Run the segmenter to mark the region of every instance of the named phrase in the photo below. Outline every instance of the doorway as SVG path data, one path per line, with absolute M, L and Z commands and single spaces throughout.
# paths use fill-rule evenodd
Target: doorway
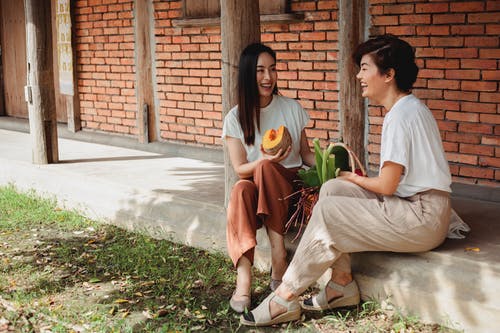
M 8 116 L 20 118 L 28 118 L 28 111 L 27 104 L 24 97 L 24 87 L 26 83 L 27 74 L 26 69 L 26 39 L 25 26 L 24 5 L 24 1 L 18 1 L 0 0 L 1 22 L 1 53 L 3 88 L 4 109 L 2 113 Z
M 0 114 L 12 117 L 28 119 L 28 109 L 24 94 L 24 87 L 27 81 L 26 58 L 26 31 L 25 22 L 24 1 L 0 0 L 0 27 L 1 31 L 0 35 L 1 43 L 1 70 L 4 102 L 0 106 Z M 66 97 L 59 92 L 58 72 L 57 61 L 57 52 L 53 52 L 54 82 L 55 99 L 57 119 L 58 122 L 67 123 L 66 101 Z M 53 9 L 52 14 L 52 33 L 53 47 L 56 43 L 55 14 Z

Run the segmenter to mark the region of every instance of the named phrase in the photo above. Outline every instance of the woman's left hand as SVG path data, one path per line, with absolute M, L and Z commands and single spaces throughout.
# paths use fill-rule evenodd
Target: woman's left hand
M 366 177 L 360 176 L 355 173 L 346 171 L 341 172 L 339 178 L 344 179 L 360 186 L 370 191 L 385 195 L 392 195 L 396 190 L 398 186 L 400 178 L 404 170 L 403 166 L 394 162 L 386 161 L 383 166 L 378 176 L 374 177 Z

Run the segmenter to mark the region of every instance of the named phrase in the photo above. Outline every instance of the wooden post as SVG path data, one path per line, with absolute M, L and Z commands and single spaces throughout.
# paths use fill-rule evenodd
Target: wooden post
M 76 39 L 75 14 L 76 2 L 70 0 L 71 31 L 71 40 L 73 56 L 72 68 L 73 68 L 73 96 L 67 96 L 66 102 L 67 118 L 67 124 L 68 130 L 74 133 L 81 130 L 81 123 L 80 104 L 78 84 L 77 69 L 77 60 Z
M 365 164 L 365 110 L 364 101 L 361 95 L 361 90 L 359 82 L 356 78 L 357 67 L 352 58 L 352 54 L 359 43 L 364 42 L 365 32 L 365 20 L 366 0 L 339 0 L 339 64 L 338 68 L 340 85 L 339 88 L 339 105 L 341 128 L 341 136 L 343 140 L 357 155 L 362 163 Z
M 27 58 L 27 85 L 25 89 L 25 95 L 28 106 L 28 114 L 33 148 L 32 161 L 36 164 L 58 163 L 57 123 L 55 102 L 53 60 L 51 18 L 51 0 L 25 0 L 26 36 Z
M 221 0 L 221 31 L 222 41 L 221 45 L 222 49 L 222 94 L 223 118 L 237 103 L 237 92 L 238 68 L 240 55 L 243 49 L 249 44 L 260 41 L 260 25 L 259 2 L 254 0 Z M 227 148 L 224 146 L 225 186 L 225 204 L 227 205 L 231 189 L 233 185 L 238 178 L 231 164 L 228 153 Z
M 153 74 L 152 45 L 151 39 L 152 33 L 151 27 L 152 17 L 152 0 L 135 0 L 134 3 L 136 23 L 135 24 L 135 39 L 136 75 L 137 99 L 137 115 L 138 137 L 139 142 L 143 143 L 147 143 L 151 141 L 156 141 L 158 136 L 155 129 L 156 119 L 154 97 Z

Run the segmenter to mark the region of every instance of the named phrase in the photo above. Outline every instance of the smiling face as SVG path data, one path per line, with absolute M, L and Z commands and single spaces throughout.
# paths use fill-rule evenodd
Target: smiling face
M 360 81 L 362 89 L 362 96 L 370 99 L 376 102 L 381 101 L 387 92 L 388 87 L 387 82 L 387 75 L 381 74 L 378 68 L 374 62 L 372 56 L 366 53 L 361 59 L 360 64 L 360 69 L 356 77 Z
M 258 57 L 256 73 L 256 78 L 260 100 L 260 106 L 263 107 L 267 106 L 272 100 L 272 95 L 277 82 L 277 78 L 276 63 L 274 58 L 267 52 L 263 52 Z

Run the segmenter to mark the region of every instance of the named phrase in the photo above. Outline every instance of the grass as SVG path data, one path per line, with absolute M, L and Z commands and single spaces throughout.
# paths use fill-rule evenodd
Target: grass
M 54 200 L 42 198 L 34 193 L 20 193 L 12 186 L 0 187 L 0 331 L 38 332 L 44 330 L 54 332 L 125 332 L 256 331 L 239 325 L 239 316 L 230 310 L 228 302 L 235 284 L 235 273 L 229 260 L 225 254 L 211 252 L 153 238 L 87 219 L 76 212 L 60 209 Z M 259 331 L 346 332 L 453 332 L 437 325 L 422 325 L 414 318 L 382 310 L 377 302 L 365 302 L 357 309 L 315 315 L 306 313 L 300 321 Z M 254 299 L 255 305 L 268 294 L 268 274 L 254 271 Z

